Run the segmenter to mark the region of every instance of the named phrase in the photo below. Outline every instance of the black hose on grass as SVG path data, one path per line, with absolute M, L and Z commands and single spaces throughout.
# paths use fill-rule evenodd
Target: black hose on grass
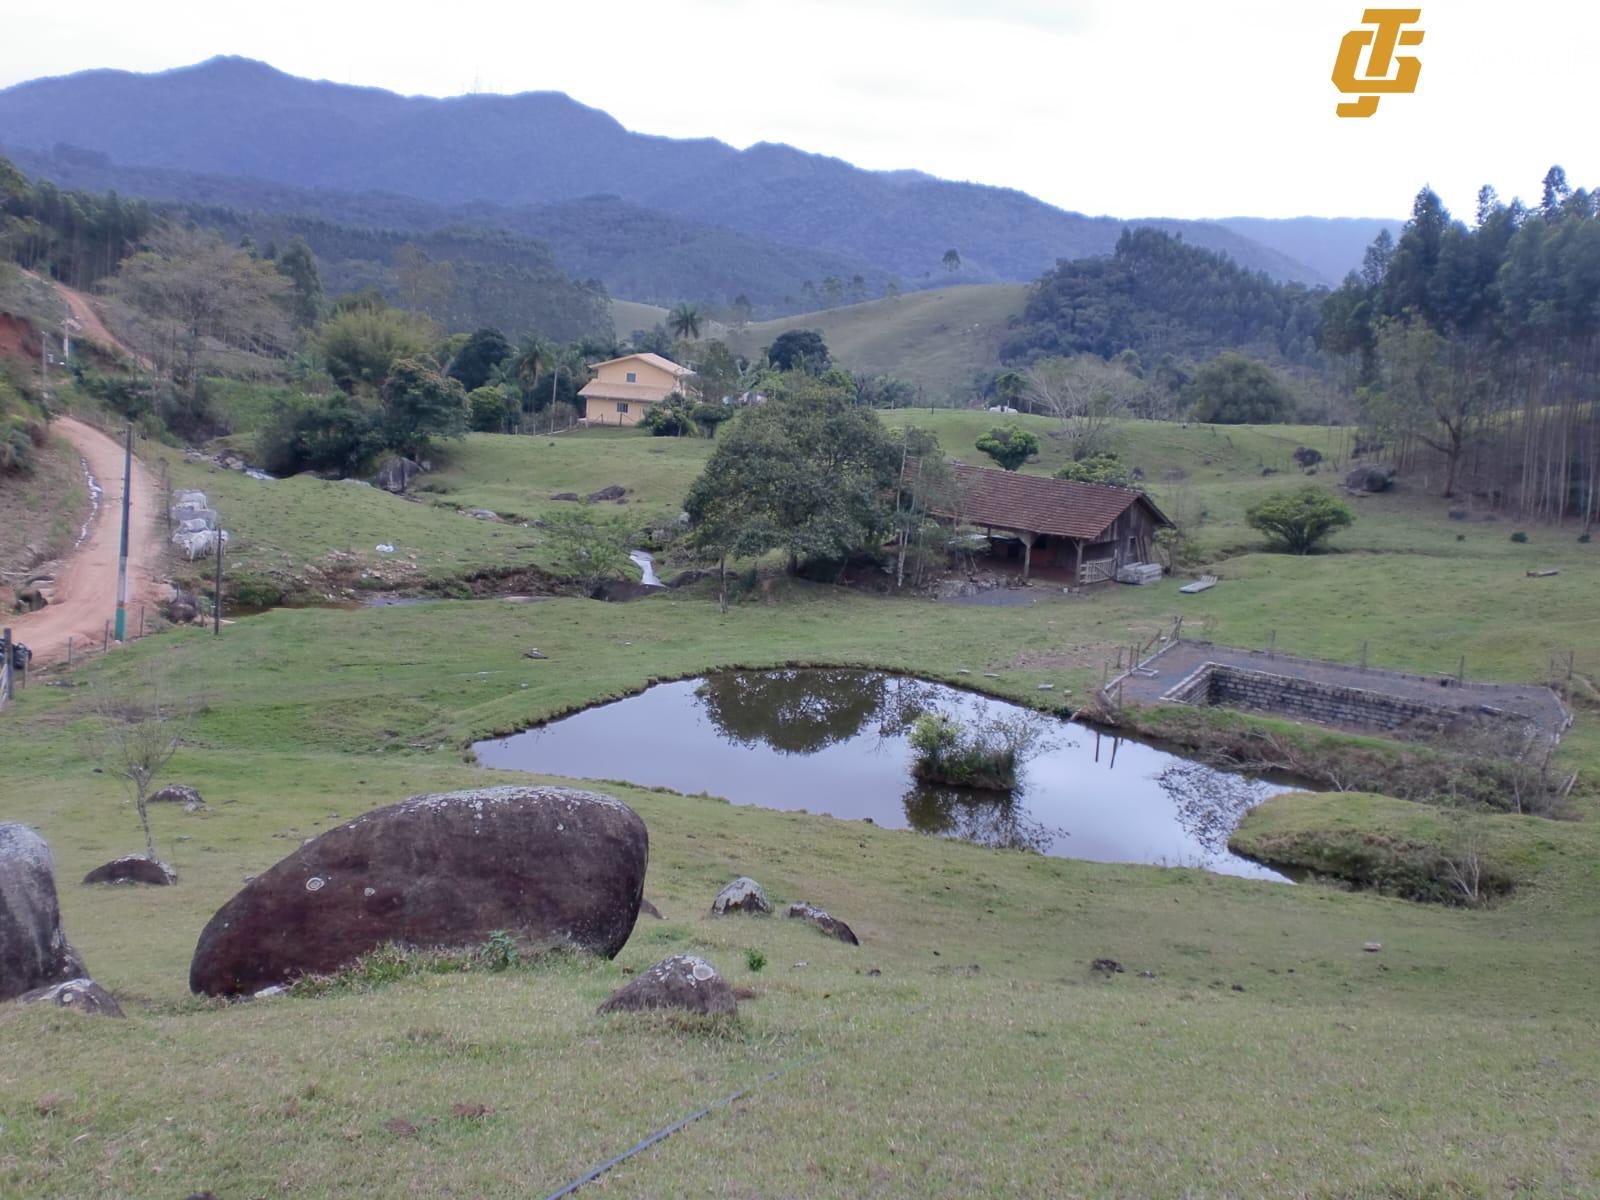
M 635 1145 L 596 1166 L 588 1172 L 547 1196 L 544 1200 L 559 1200 L 572 1194 L 614 1167 L 717 1109 L 728 1106 L 759 1086 L 821 1058 L 826 1051 L 819 1050 L 804 1058 L 793 1060 L 748 1085 L 653 1133 Z

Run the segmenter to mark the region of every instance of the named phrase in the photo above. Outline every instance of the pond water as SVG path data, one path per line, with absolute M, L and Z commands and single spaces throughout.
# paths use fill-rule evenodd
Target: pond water
M 967 839 L 989 846 L 1031 848 L 1050 855 L 1113 862 L 1193 866 L 1234 875 L 1283 880 L 1279 873 L 1229 852 L 1225 840 L 1247 808 L 1290 787 L 1212 768 L 1158 748 L 929 681 L 860 670 L 792 669 L 755 672 L 726 672 L 651 687 L 638 695 L 588 709 L 515 735 L 478 742 L 473 749 L 484 766 L 716 794 L 736 803 L 810 812 Z M 929 785 L 913 778 L 910 728 L 919 714 L 941 712 L 970 724 L 1025 723 L 1041 742 L 1011 794 Z

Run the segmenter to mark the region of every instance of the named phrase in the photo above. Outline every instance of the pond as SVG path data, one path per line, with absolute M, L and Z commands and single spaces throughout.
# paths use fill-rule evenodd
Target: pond
M 1226 838 L 1248 808 L 1291 787 L 1210 767 L 1155 747 L 941 684 L 878 672 L 838 669 L 789 669 L 774 671 L 733 671 L 653 686 L 638 695 L 578 712 L 524 732 L 475 744 L 478 760 L 487 767 L 711 793 L 740 804 L 818 813 L 1053 855 L 1099 861 L 1200 867 L 1221 873 L 1277 880 L 1284 876 L 1228 851 Z M 940 712 L 973 725 L 1025 722 L 1041 739 L 1013 792 L 999 793 L 926 784 L 913 778 L 909 734 L 918 715 Z

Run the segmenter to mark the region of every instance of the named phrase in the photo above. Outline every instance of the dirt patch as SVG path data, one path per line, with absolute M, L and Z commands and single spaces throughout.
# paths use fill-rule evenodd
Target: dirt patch
M 19 357 L 33 364 L 39 360 L 40 344 L 36 334 L 27 322 L 10 314 L 0 313 L 0 356 Z

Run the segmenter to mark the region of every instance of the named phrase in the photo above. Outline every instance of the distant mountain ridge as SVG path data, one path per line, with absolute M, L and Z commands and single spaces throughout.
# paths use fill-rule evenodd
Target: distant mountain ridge
M 566 269 L 586 273 L 573 248 L 585 245 L 613 293 L 670 299 L 674 264 L 682 255 L 718 253 L 729 256 L 727 279 L 703 299 L 725 302 L 758 272 L 787 259 L 784 274 L 857 272 L 876 283 L 896 277 L 907 288 L 946 282 L 1032 281 L 1059 260 L 1109 254 L 1127 221 L 1065 212 L 1014 190 L 938 180 L 917 171 L 869 172 L 839 160 L 762 142 L 742 151 L 714 139 L 673 139 L 630 132 L 610 116 L 556 92 L 429 98 L 297 78 L 250 59 L 221 58 L 149 76 L 108 69 L 33 81 L 0 91 L 0 142 L 47 154 L 60 143 L 102 152 L 141 183 L 136 193 L 221 203 L 201 180 L 223 176 L 324 193 L 387 193 L 451 210 L 488 205 L 471 219 L 551 241 Z M 1328 284 L 1341 277 L 1221 222 L 1143 221 L 1279 279 Z M 963 267 L 952 279 L 940 264 L 946 248 L 958 249 Z M 236 207 L 278 207 L 248 192 L 225 201 Z M 740 237 L 739 243 L 707 235 L 717 229 Z M 410 220 L 438 220 L 413 211 Z M 660 240 L 676 251 L 656 253 Z

